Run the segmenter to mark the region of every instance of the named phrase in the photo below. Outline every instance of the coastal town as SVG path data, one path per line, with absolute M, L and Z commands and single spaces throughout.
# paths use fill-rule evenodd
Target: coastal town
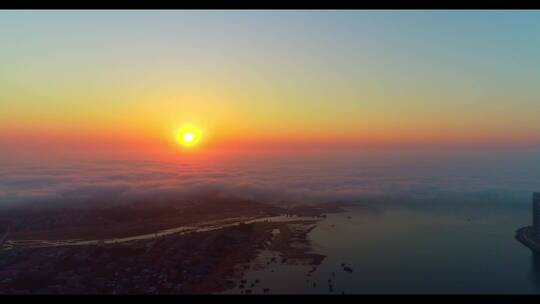
M 223 218 L 212 226 L 208 224 L 197 226 L 195 220 L 188 220 L 189 208 L 185 210 L 184 222 L 189 221 L 191 226 L 199 229 L 183 230 L 176 233 L 164 234 L 154 233 L 153 237 L 135 238 L 122 242 L 108 242 L 105 237 L 94 243 L 72 243 L 47 240 L 29 242 L 11 237 L 18 234 L 4 233 L 3 249 L 0 253 L 0 292 L 21 294 L 36 293 L 54 294 L 58 293 L 135 294 L 219 293 L 241 285 L 242 293 L 272 293 L 271 289 L 261 278 L 251 282 L 242 279 L 243 273 L 254 267 L 271 267 L 279 263 L 290 264 L 301 263 L 311 265 L 316 268 L 324 259 L 323 255 L 312 252 L 307 235 L 328 212 L 340 212 L 339 207 L 330 205 L 325 207 L 318 206 L 283 209 L 242 200 L 218 200 L 197 204 L 197 208 L 210 209 L 218 203 L 229 203 L 222 213 L 214 209 L 214 219 Z M 261 265 L 254 265 L 253 261 L 264 250 L 274 253 Z M 225 221 L 234 208 L 237 215 L 244 215 L 243 220 Z M 125 236 L 123 228 L 112 232 L 114 237 Z M 20 235 L 26 235 L 30 232 L 24 229 Z M 40 232 L 35 235 L 43 237 L 46 233 Z M 103 235 L 98 231 L 94 237 Z M 82 225 L 75 230 L 83 230 Z M 56 231 L 51 229 L 51 236 Z M 153 235 L 141 230 L 146 235 Z

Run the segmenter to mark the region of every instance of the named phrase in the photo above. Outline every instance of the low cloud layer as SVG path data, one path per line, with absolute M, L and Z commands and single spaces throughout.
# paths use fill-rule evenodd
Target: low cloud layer
M 291 203 L 304 204 L 340 201 L 353 201 L 382 196 L 396 196 L 426 198 L 455 193 L 474 195 L 484 195 L 488 193 L 516 193 L 525 194 L 540 188 L 540 170 L 524 159 L 522 163 L 513 158 L 504 158 L 497 161 L 484 159 L 478 156 L 462 159 L 429 160 L 419 157 L 407 158 L 367 159 L 357 156 L 329 158 L 272 159 L 248 160 L 238 159 L 208 163 L 170 162 L 157 160 L 137 161 L 116 160 L 79 162 L 71 161 L 51 163 L 6 163 L 0 170 L 0 206 L 35 204 L 63 204 L 108 205 L 138 202 L 158 203 L 165 201 L 179 201 L 190 196 L 210 192 L 241 197 L 274 204 Z

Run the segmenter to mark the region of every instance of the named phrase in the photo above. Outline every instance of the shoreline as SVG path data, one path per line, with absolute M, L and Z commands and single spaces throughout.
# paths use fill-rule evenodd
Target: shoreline
M 517 230 L 515 236 L 518 241 L 536 253 L 540 253 L 540 241 L 535 240 L 533 236 L 532 235 L 532 226 L 526 226 Z

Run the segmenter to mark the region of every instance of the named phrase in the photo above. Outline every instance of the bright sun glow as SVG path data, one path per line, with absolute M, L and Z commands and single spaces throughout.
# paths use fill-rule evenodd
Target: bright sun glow
M 177 137 L 178 143 L 185 147 L 190 147 L 196 145 L 199 141 L 201 137 L 201 133 L 198 129 L 193 126 L 189 125 L 186 125 L 177 132 Z
M 183 136 L 184 143 L 185 142 L 191 142 L 193 141 L 195 136 L 193 135 L 195 134 L 189 133 L 185 133 Z

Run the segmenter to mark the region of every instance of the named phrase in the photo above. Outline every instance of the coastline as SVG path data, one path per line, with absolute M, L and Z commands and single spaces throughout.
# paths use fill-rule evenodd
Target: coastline
M 516 231 L 516 235 L 515 236 L 518 241 L 536 253 L 540 253 L 540 242 L 535 240 L 532 234 L 532 226 L 527 226 L 521 228 Z

